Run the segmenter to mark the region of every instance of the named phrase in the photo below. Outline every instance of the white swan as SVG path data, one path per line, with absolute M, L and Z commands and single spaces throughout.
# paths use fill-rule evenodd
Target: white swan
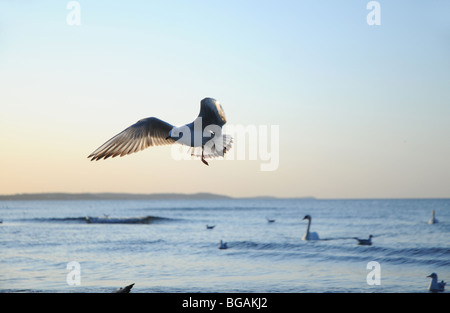
M 226 249 L 228 248 L 227 243 L 222 241 L 223 240 L 220 240 L 219 247 L 219 249 Z
M 306 215 L 303 219 L 303 220 L 307 219 L 308 221 L 306 232 L 302 238 L 302 240 L 319 240 L 319 235 L 315 232 L 310 232 L 311 218 L 311 216 L 310 215 Z
M 438 221 L 435 217 L 435 212 L 436 211 L 432 210 L 432 217 L 428 222 L 428 224 L 433 224 L 438 223 Z
M 357 240 L 359 245 L 372 245 L 372 240 L 370 239 L 374 236 L 371 235 L 370 234 L 368 239 L 360 239 L 356 237 L 353 238 Z
M 446 283 L 442 280 L 441 282 L 438 282 L 438 277 L 436 273 L 433 273 L 427 276 L 428 277 L 432 278 L 432 279 L 429 285 L 428 290 L 432 292 L 440 292 L 444 291 Z

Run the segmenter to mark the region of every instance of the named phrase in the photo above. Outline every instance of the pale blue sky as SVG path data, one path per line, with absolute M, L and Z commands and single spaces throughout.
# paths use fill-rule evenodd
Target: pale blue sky
M 66 22 L 68 1 L 0 1 L 0 169 L 1 175 L 0 194 L 32 192 L 214 192 L 237 196 L 265 195 L 294 197 L 308 195 L 333 198 L 358 197 L 450 197 L 450 1 L 381 1 L 381 26 L 369 26 L 366 22 L 368 1 L 96 1 L 80 0 L 81 26 L 69 26 Z M 221 101 L 230 125 L 280 125 L 279 169 L 271 172 L 260 172 L 260 160 L 211 161 L 207 168 L 199 161 L 174 161 L 169 148 L 150 149 L 124 158 L 92 163 L 85 157 L 106 140 L 141 118 L 155 116 L 177 125 L 189 122 L 198 114 L 200 99 L 209 96 Z

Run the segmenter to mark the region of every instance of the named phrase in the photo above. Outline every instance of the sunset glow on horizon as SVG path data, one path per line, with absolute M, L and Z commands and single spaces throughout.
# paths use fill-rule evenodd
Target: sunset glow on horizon
M 238 197 L 256 196 L 338 198 L 450 198 L 450 35 L 450 2 L 380 1 L 380 25 L 368 25 L 367 1 L 226 1 L 135 1 L 131 3 L 112 1 L 0 1 L 0 194 L 58 192 L 81 193 L 111 192 L 132 193 L 190 193 L 207 192 Z M 227 159 L 211 159 L 208 167 L 197 159 L 184 158 L 171 146 L 153 147 L 125 157 L 92 162 L 86 157 L 107 140 L 141 119 L 153 116 L 177 126 L 189 123 L 198 115 L 201 100 L 207 96 L 219 100 L 227 116 L 226 129 L 236 137 Z

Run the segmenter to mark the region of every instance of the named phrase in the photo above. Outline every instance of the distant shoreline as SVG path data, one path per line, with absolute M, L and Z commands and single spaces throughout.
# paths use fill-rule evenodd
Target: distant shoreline
M 229 196 L 210 193 L 196 193 L 192 194 L 172 193 L 137 194 L 125 193 L 23 193 L 25 194 L 4 195 L 0 195 L 0 200 L 58 200 L 215 200 L 248 199 L 262 199 L 260 200 L 268 199 L 280 199 L 280 198 L 269 196 L 243 197 L 236 198 Z M 314 200 L 314 197 L 300 197 L 297 199 L 307 199 Z

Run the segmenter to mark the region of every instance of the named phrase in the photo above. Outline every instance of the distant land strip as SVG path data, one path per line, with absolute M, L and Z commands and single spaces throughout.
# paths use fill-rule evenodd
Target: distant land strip
M 278 199 L 280 198 L 270 196 L 250 197 L 244 197 L 236 198 L 224 195 L 209 193 L 196 193 L 192 194 L 174 193 L 135 194 L 128 193 L 23 193 L 25 194 L 4 195 L 0 195 L 0 200 L 178 200 L 216 200 L 239 199 Z M 313 197 L 302 197 L 298 199 L 316 199 Z

